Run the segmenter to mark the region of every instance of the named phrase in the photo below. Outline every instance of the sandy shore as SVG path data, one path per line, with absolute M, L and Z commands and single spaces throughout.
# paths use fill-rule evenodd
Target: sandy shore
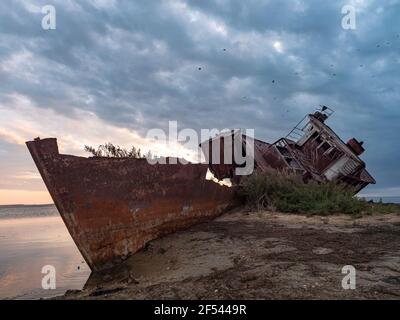
M 343 215 L 324 217 L 310 217 L 270 212 L 252 212 L 236 211 L 224 215 L 215 220 L 151 242 L 146 249 L 129 258 L 124 265 L 100 274 L 92 274 L 84 290 L 67 292 L 61 299 L 319 299 L 400 299 L 400 214 L 383 215 L 379 214 L 356 218 Z M 353 265 L 356 269 L 356 290 L 344 290 L 341 284 L 344 276 L 341 272 L 343 265 Z

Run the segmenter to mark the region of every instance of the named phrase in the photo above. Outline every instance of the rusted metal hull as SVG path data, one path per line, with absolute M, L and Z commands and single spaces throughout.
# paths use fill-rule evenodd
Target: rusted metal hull
M 131 254 L 142 248 L 150 240 L 214 217 L 238 204 L 235 194 L 235 188 L 229 188 L 205 179 L 208 165 L 202 164 L 149 164 L 146 159 L 118 158 L 88 158 L 59 154 L 56 139 L 52 138 L 26 142 L 28 148 L 68 230 L 89 266 L 95 271 L 111 267 L 127 258 Z
M 286 138 L 282 138 L 272 144 L 246 136 L 235 130 L 221 134 L 200 144 L 206 157 L 207 164 L 149 164 L 146 159 L 96 157 L 88 158 L 59 154 L 56 139 L 37 139 L 26 143 L 46 185 L 70 233 L 88 264 L 94 271 L 113 266 L 141 248 L 149 241 L 165 234 L 170 233 L 216 216 L 240 202 L 235 192 L 243 175 L 236 174 L 236 169 L 244 164 L 232 160 L 235 148 L 234 141 L 240 141 L 237 148 L 241 151 L 249 149 L 253 151 L 246 160 L 251 162 L 256 170 L 263 171 L 272 169 L 280 171 L 289 170 L 302 176 L 304 181 L 314 180 L 318 182 L 335 181 L 348 186 L 356 193 L 376 181 L 366 170 L 365 163 L 358 157 L 364 150 L 362 143 L 353 138 L 346 143 L 324 122 L 330 116 L 324 113 L 328 108 L 324 106 L 321 110 L 307 116 L 293 129 Z M 208 168 L 217 180 L 229 179 L 235 187 L 226 187 L 205 178 Z M 208 151 L 219 156 L 220 160 L 215 162 Z M 303 120 L 308 120 L 304 126 Z
M 246 144 L 251 144 L 254 151 L 252 157 L 255 169 L 262 172 L 267 170 L 288 171 L 300 175 L 305 182 L 313 180 L 319 183 L 333 181 L 342 184 L 355 194 L 367 186 L 376 182 L 366 169 L 366 164 L 358 157 L 364 152 L 363 143 L 353 138 L 346 143 L 324 122 L 334 112 L 326 106 L 312 114 L 306 115 L 286 137 L 282 138 L 271 144 L 245 135 L 238 131 L 221 134 L 200 144 L 204 154 L 219 154 L 221 159 L 225 151 L 231 149 L 232 141 L 239 136 L 242 151 L 246 149 Z M 206 156 L 210 170 L 218 180 L 229 178 L 233 183 L 238 184 L 243 176 L 235 176 L 235 169 L 241 165 L 232 161 L 228 164 L 212 163 L 211 158 Z M 325 113 L 327 109 L 331 110 L 330 114 Z

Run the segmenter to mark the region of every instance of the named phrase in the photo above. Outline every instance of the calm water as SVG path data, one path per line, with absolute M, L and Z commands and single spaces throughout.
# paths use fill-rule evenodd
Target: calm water
M 371 200 L 375 202 L 383 201 L 381 202 L 385 203 L 393 203 L 400 204 L 400 197 L 396 197 L 392 196 L 393 197 L 364 197 L 367 201 Z
M 89 276 L 90 270 L 75 245 L 55 207 L 51 206 L 0 206 L 0 299 L 35 299 L 63 294 L 67 289 L 81 289 Z M 41 271 L 44 265 L 53 265 L 56 270 L 56 290 L 43 290 L 41 284 L 43 275 Z

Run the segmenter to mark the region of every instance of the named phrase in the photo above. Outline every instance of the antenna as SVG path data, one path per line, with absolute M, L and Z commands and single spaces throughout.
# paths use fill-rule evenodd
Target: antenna
M 316 110 L 321 113 L 325 115 L 327 118 L 331 116 L 334 112 L 334 110 L 327 106 L 323 105 L 319 105 Z

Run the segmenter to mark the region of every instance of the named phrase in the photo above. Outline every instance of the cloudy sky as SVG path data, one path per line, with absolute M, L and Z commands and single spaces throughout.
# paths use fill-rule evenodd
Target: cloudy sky
M 119 1 L 93 0 L 81 1 L 65 0 L 53 1 L 1 0 L 0 8 L 0 203 L 47 203 L 50 199 L 23 142 L 38 137 L 58 137 L 61 152 L 81 154 L 84 144 L 97 145 L 108 141 L 125 146 L 134 145 L 161 153 L 163 149 L 144 138 L 150 128 L 168 128 L 168 120 L 177 120 L 179 128 L 254 128 L 256 137 L 271 142 L 288 132 L 302 116 L 321 104 L 330 106 L 336 111 L 328 123 L 346 140 L 352 136 L 365 141 L 366 152 L 362 157 L 378 183 L 362 192 L 371 195 L 400 196 L 399 144 L 400 122 L 400 0 L 325 1 L 301 0 L 223 0 Z M 56 8 L 56 30 L 43 30 L 41 7 L 50 4 Z M 342 29 L 342 7 L 347 4 L 356 7 L 356 30 Z

